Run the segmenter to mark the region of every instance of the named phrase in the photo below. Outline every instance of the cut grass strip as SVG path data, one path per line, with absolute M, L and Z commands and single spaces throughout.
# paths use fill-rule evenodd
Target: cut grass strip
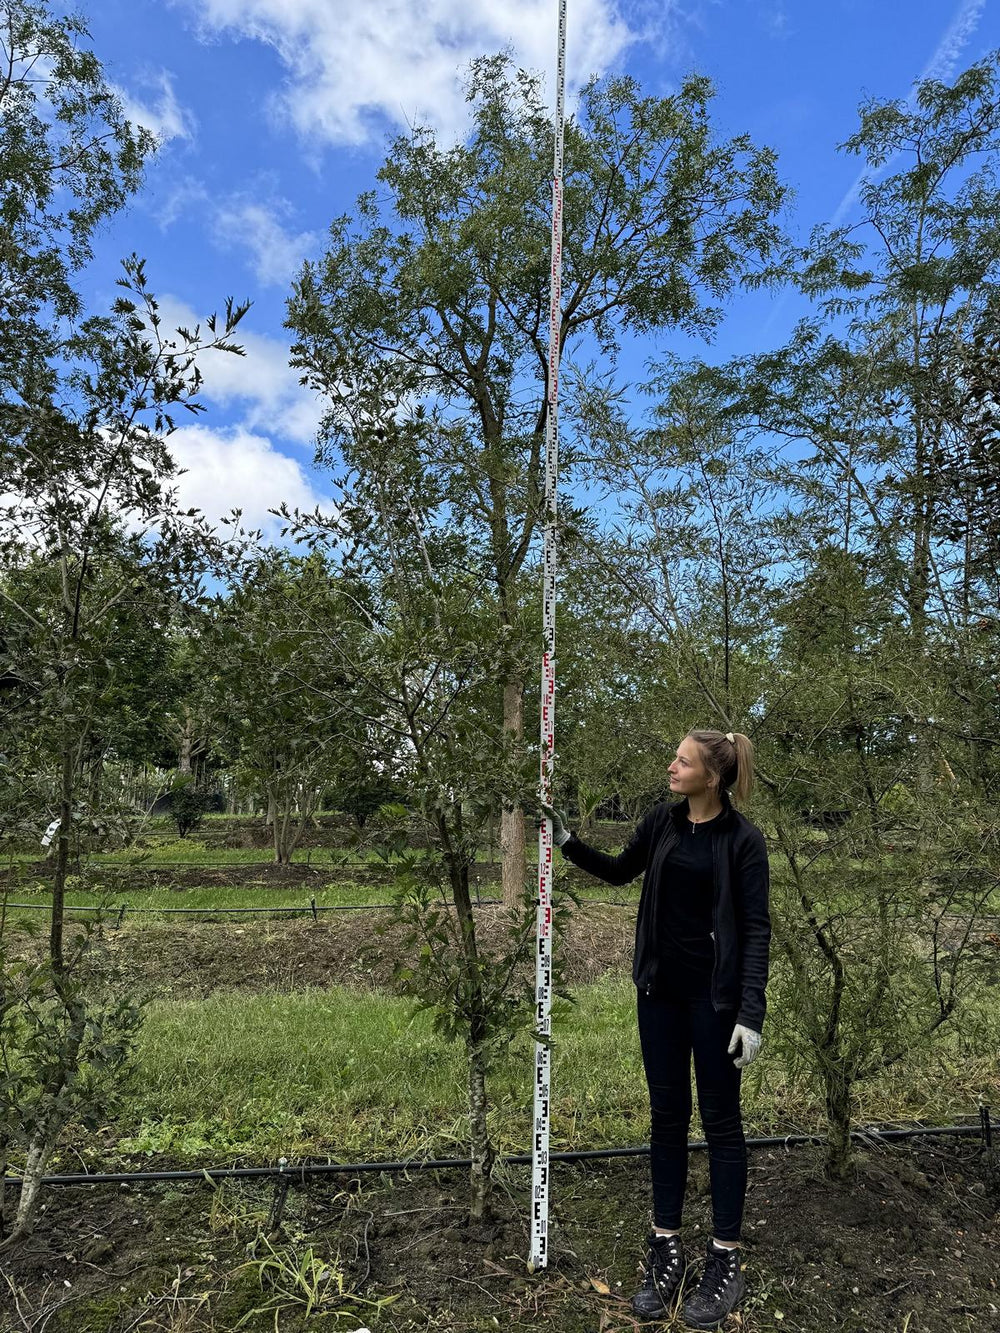
M 326 1154 L 345 1160 L 463 1154 L 467 1142 L 462 1050 L 437 1038 L 426 1015 L 413 1016 L 410 1004 L 392 996 L 333 990 L 252 996 L 221 993 L 199 1002 L 158 1002 L 151 1006 L 141 1040 L 139 1059 L 117 1128 L 119 1152 L 166 1154 L 176 1160 L 269 1160 Z M 609 977 L 579 992 L 577 1005 L 556 1017 L 553 1064 L 552 1149 L 578 1149 L 639 1142 L 648 1139 L 648 1106 L 634 1018 L 634 987 L 625 978 Z M 870 1122 L 922 1118 L 946 1124 L 975 1113 L 979 1095 L 996 1104 L 1000 1090 L 995 1054 L 1000 1042 L 1000 1017 L 987 994 L 975 1022 L 975 1050 L 959 1031 L 858 1089 L 856 1118 Z M 821 1099 L 794 1083 L 765 1048 L 763 1056 L 744 1075 L 743 1103 L 748 1135 L 822 1129 Z M 528 1036 L 520 1036 L 500 1055 L 492 1078 L 492 1134 L 501 1151 L 523 1150 L 528 1143 L 532 1052 Z M 695 1113 L 692 1136 L 702 1135 Z
M 280 909 L 300 909 L 305 916 L 311 912 L 310 898 L 314 896 L 317 906 L 346 906 L 383 904 L 390 892 L 386 885 L 350 882 L 330 883 L 314 889 L 301 886 L 278 888 L 253 884 L 237 887 L 211 886 L 177 889 L 132 889 L 109 896 L 68 889 L 66 896 L 66 907 L 103 907 L 107 918 L 116 919 L 122 905 L 129 909 L 164 912 L 180 908 L 193 911 L 206 912 L 214 908 L 232 910 L 241 908 Z M 10 892 L 11 899 L 32 906 L 49 904 L 49 895 L 46 890 L 29 890 L 22 888 Z
M 132 849 L 96 854 L 87 859 L 90 866 L 110 866 L 140 864 L 158 868 L 177 866 L 232 866 L 273 864 L 274 854 L 270 847 L 225 847 L 189 838 L 182 840 L 149 840 L 139 853 Z M 378 866 L 385 863 L 377 852 L 352 850 L 347 854 L 344 849 L 325 847 L 306 847 L 295 850 L 292 860 L 295 865 L 336 865 L 345 863 Z M 476 857 L 477 863 L 490 861 L 487 851 L 481 850 Z
M 311 913 L 310 898 L 314 896 L 317 907 L 372 907 L 392 902 L 393 887 L 390 881 L 369 883 L 348 880 L 313 887 L 300 885 L 289 888 L 250 883 L 236 887 L 215 886 L 145 889 L 118 889 L 107 895 L 68 888 L 65 899 L 66 909 L 103 907 L 106 917 L 114 922 L 124 904 L 127 920 L 131 909 L 174 916 L 178 909 L 204 913 L 251 908 L 281 916 L 294 909 L 307 916 Z M 36 915 L 50 903 L 49 890 L 35 883 L 8 889 L 9 903 L 26 905 L 27 910 L 19 915 Z M 593 882 L 584 886 L 578 896 L 588 901 L 638 902 L 638 897 Z M 499 884 L 480 885 L 480 896 L 484 901 L 496 898 L 500 890 Z M 17 916 L 20 909 L 15 905 L 8 908 L 9 915 Z

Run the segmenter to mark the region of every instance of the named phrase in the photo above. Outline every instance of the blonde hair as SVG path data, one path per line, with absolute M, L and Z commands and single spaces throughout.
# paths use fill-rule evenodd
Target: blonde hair
M 754 749 L 750 738 L 742 733 L 724 733 L 713 730 L 691 730 L 686 737 L 700 746 L 703 761 L 708 771 L 717 778 L 720 787 L 731 791 L 735 803 L 743 803 L 749 796 L 754 786 Z

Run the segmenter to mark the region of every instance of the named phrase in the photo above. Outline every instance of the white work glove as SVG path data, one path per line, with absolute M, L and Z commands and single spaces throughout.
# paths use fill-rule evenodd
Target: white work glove
M 561 847 L 573 834 L 566 828 L 563 818 L 555 809 L 541 801 L 539 806 L 552 823 L 552 834 L 554 846 Z
M 728 1047 L 728 1053 L 732 1055 L 742 1041 L 742 1056 L 734 1061 L 735 1066 L 741 1069 L 751 1064 L 756 1058 L 760 1048 L 762 1040 L 761 1034 L 754 1030 L 741 1024 L 737 1024 L 734 1029 L 732 1037 Z

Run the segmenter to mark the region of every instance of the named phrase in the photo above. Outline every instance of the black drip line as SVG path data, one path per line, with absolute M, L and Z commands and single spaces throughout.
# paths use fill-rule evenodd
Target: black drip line
M 212 916 L 265 914 L 269 916 L 286 915 L 312 915 L 315 920 L 321 912 L 370 911 L 389 911 L 395 906 L 390 903 L 318 905 L 312 897 L 308 904 L 298 906 L 232 907 L 177 908 L 161 907 L 134 907 L 128 904 L 106 907 L 82 904 L 65 904 L 64 911 L 67 915 L 74 912 L 99 912 L 116 919 L 115 924 L 119 925 L 127 914 Z M 21 903 L 8 901 L 5 905 L 7 909 L 51 911 L 51 903 Z M 501 900 L 494 898 L 478 898 L 470 904 L 474 906 L 500 905 Z M 450 906 L 449 900 L 442 900 L 439 905 Z
M 280 1178 L 305 1180 L 311 1176 L 348 1175 L 375 1172 L 404 1172 L 418 1170 L 467 1169 L 473 1164 L 470 1158 L 439 1158 L 349 1163 L 302 1163 L 293 1165 L 281 1157 L 276 1164 L 262 1167 L 225 1167 L 139 1172 L 62 1174 L 44 1177 L 41 1183 L 46 1186 L 69 1186 L 163 1182 L 168 1181 Z M 978 1124 L 943 1126 L 910 1126 L 905 1128 L 872 1126 L 850 1131 L 852 1140 L 872 1145 L 921 1137 L 951 1136 L 963 1138 L 980 1137 L 986 1152 L 992 1155 L 992 1133 L 1000 1128 L 1000 1122 L 991 1122 L 989 1106 L 980 1109 Z M 651 1146 L 646 1145 L 549 1153 L 549 1161 L 567 1163 L 649 1156 Z M 746 1139 L 747 1148 L 784 1147 L 824 1143 L 826 1138 L 818 1134 L 793 1134 L 784 1136 L 754 1137 Z M 530 1153 L 504 1155 L 500 1160 L 506 1166 L 530 1165 L 534 1159 Z M 709 1146 L 706 1140 L 689 1141 L 688 1152 L 705 1150 Z M 2 1186 L 21 1185 L 21 1176 L 3 1177 Z
M 116 907 L 84 904 L 64 904 L 64 911 L 67 915 L 74 912 L 98 912 L 115 918 L 115 924 L 119 926 L 126 915 L 187 915 L 192 916 L 265 915 L 269 916 L 292 915 L 311 915 L 316 920 L 321 912 L 390 911 L 397 905 L 392 903 L 356 903 L 329 905 L 317 904 L 312 896 L 305 905 L 280 905 L 257 907 L 204 907 L 198 908 L 136 907 L 126 903 Z M 585 898 L 581 899 L 582 906 L 637 907 L 638 897 L 631 899 L 616 899 L 608 900 Z M 51 911 L 51 903 L 26 903 L 7 901 L 2 905 L 8 910 Z M 501 905 L 502 899 L 479 897 L 477 888 L 477 896 L 471 903 L 472 907 Z M 448 899 L 434 899 L 434 906 L 453 907 L 454 903 Z M 925 919 L 919 914 L 907 914 L 906 919 L 919 920 Z M 991 913 L 983 922 L 992 922 L 994 918 Z M 955 919 L 964 920 L 962 914 L 955 914 Z

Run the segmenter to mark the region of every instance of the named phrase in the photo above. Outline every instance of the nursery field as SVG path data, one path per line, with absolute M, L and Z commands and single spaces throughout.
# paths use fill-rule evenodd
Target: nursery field
M 473 1330 L 546 1324 L 558 1331 L 632 1329 L 628 1305 L 647 1223 L 648 1161 L 643 1156 L 558 1165 L 553 1176 L 552 1263 L 541 1275 L 526 1272 L 528 1167 L 501 1164 L 492 1218 L 470 1224 L 462 1170 L 418 1170 L 416 1162 L 467 1155 L 468 1127 L 462 1050 L 436 1034 L 429 1016 L 394 992 L 393 970 L 405 949 L 403 930 L 380 905 L 392 896 L 386 867 L 359 860 L 334 883 L 281 885 L 263 861 L 223 866 L 228 881 L 150 886 L 143 874 L 194 869 L 218 851 L 210 838 L 178 842 L 161 833 L 127 886 L 74 888 L 67 904 L 108 906 L 97 927 L 133 991 L 148 1000 L 135 1060 L 112 1113 L 99 1126 L 72 1126 L 52 1173 L 130 1171 L 273 1163 L 412 1161 L 413 1169 L 296 1179 L 283 1197 L 268 1180 L 53 1187 L 35 1234 L 4 1265 L 5 1328 L 79 1331 L 297 1329 L 322 1318 L 341 1328 Z M 995 1330 L 1000 1321 L 996 1263 L 1000 1166 L 977 1138 L 869 1139 L 859 1149 L 855 1179 L 835 1185 L 823 1177 L 820 1147 L 751 1148 L 745 1260 L 752 1295 L 730 1326 L 754 1333 L 793 1329 L 806 1333 L 950 1333 L 953 1329 Z M 551 1146 L 556 1152 L 642 1145 L 648 1140 L 648 1109 L 636 1034 L 630 967 L 636 885 L 571 909 L 562 945 L 570 1000 L 556 1005 Z M 1000 1010 L 995 974 L 985 970 L 958 1022 L 915 1060 L 898 1062 L 856 1089 L 854 1125 L 975 1125 L 980 1104 L 1000 1105 Z M 763 1055 L 743 1076 L 747 1137 L 821 1133 L 823 1098 L 765 1041 Z M 528 1147 L 532 1046 L 524 1032 L 497 1057 L 491 1080 L 490 1134 L 499 1153 L 515 1155 Z M 687 1257 L 695 1262 L 711 1222 L 706 1153 L 692 1153 Z M 477 932 L 486 949 L 504 927 L 503 910 L 485 901 L 477 910 Z M 45 876 L 6 884 L 8 901 L 45 905 Z M 11 909 L 24 957 L 43 946 L 32 929 L 45 915 Z M 780 1030 L 784 996 L 771 984 L 768 1024 Z M 178 907 L 230 909 L 211 917 L 167 914 Z M 691 1141 L 703 1133 L 695 1109 Z
M 996 5 L 906 6 L 906 27 L 870 6 L 710 5 L 551 5 L 554 67 L 537 43 L 545 4 L 505 6 L 149 5 L 0 2 L 0 1333 L 486 1333 L 493 1329 L 628 1333 L 650 1215 L 649 1108 L 631 982 L 639 882 L 609 887 L 551 853 L 563 819 L 590 844 L 614 852 L 658 801 L 687 797 L 692 842 L 649 849 L 651 929 L 636 975 L 661 979 L 687 928 L 670 917 L 712 909 L 717 978 L 737 1011 L 750 1176 L 742 1238 L 748 1294 L 722 1333 L 1000 1333 L 1000 566 L 997 317 L 1000 310 L 1000 65 Z M 697 1108 L 688 1127 L 687 1282 L 702 1278 L 714 1169 Z M 769 952 L 762 843 L 738 819 L 698 832 L 726 794 L 762 835 L 771 864 Z M 528 1152 L 549 1130 L 551 1160 L 533 1180 Z

